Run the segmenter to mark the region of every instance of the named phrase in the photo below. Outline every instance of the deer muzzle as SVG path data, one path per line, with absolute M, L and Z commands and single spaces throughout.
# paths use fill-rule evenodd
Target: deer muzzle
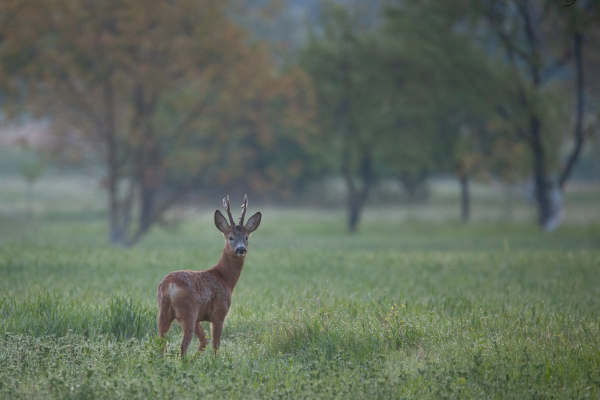
M 236 255 L 245 255 L 247 251 L 246 247 L 240 246 L 238 246 L 235 251 Z

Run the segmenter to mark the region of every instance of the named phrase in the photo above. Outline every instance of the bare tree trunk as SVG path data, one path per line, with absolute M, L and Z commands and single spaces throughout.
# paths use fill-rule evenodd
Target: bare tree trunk
M 538 116 L 535 115 L 530 117 L 530 145 L 532 150 L 534 161 L 534 176 L 535 190 L 534 194 L 538 207 L 538 224 L 546 229 L 547 224 L 551 219 L 553 213 L 551 199 L 552 183 L 548 176 L 546 154 L 543 145 L 541 135 L 541 122 Z
M 362 185 L 358 188 L 348 167 L 345 168 L 344 174 L 349 188 L 348 207 L 348 230 L 352 233 L 356 231 L 358 224 L 371 189 L 375 183 L 375 179 L 372 167 L 372 161 L 368 150 L 364 150 L 362 157 L 359 173 Z
M 348 206 L 348 229 L 351 233 L 355 232 L 362 212 L 363 205 L 356 196 L 351 195 L 349 199 Z
M 156 192 L 151 188 L 143 187 L 140 191 L 140 204 L 138 226 L 137 231 L 130 243 L 134 244 L 145 234 L 150 230 L 156 219 L 155 208 L 155 204 Z
M 127 246 L 127 226 L 124 225 L 122 205 L 119 199 L 119 183 L 120 175 L 119 173 L 118 146 L 116 135 L 116 124 L 114 110 L 114 95 L 112 85 L 109 78 L 107 79 L 104 88 L 105 124 L 104 131 L 107 150 L 107 156 L 106 160 L 108 173 L 107 182 L 109 197 L 109 239 L 111 244 L 119 246 Z
M 471 211 L 471 205 L 470 192 L 469 179 L 468 174 L 464 173 L 459 175 L 459 179 L 461 190 L 461 218 L 462 222 L 466 223 L 470 221 Z

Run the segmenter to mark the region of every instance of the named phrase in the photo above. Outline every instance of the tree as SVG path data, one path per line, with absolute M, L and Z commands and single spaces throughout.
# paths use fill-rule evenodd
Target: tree
M 553 230 L 560 222 L 562 207 L 561 193 L 579 156 L 583 141 L 584 85 L 583 56 L 585 38 L 597 17 L 598 1 L 584 1 L 570 9 L 555 2 L 538 0 L 516 1 L 495 1 L 473 2 L 472 6 L 487 26 L 487 46 L 503 48 L 506 62 L 513 72 L 512 96 L 516 107 L 507 106 L 501 107 L 500 113 L 513 124 L 514 128 L 529 146 L 533 161 L 533 173 L 535 185 L 535 197 L 538 207 L 538 223 L 546 230 Z M 548 119 L 552 114 L 549 110 L 557 104 L 552 95 L 552 82 L 556 82 L 558 73 L 565 70 L 571 60 L 575 63 L 574 73 L 576 84 L 576 121 L 574 146 L 563 169 L 558 171 L 558 153 L 561 125 L 551 124 Z
M 390 97 L 394 99 L 390 108 L 390 126 L 400 145 L 387 147 L 392 150 L 386 163 L 393 175 L 400 176 L 403 183 L 424 179 L 432 172 L 455 173 L 461 187 L 461 215 L 464 222 L 470 218 L 470 205 L 469 182 L 471 177 L 481 175 L 488 167 L 486 162 L 491 140 L 497 140 L 487 129 L 488 121 L 493 117 L 495 108 L 503 99 L 500 89 L 507 78 L 504 70 L 496 68 L 485 52 L 476 46 L 472 39 L 465 31 L 465 10 L 454 2 L 424 1 L 409 7 L 402 5 L 387 9 L 381 39 L 387 47 L 382 72 L 389 77 Z
M 571 4 L 562 16 L 565 26 L 564 39 L 572 42 L 572 54 L 575 73 L 574 83 L 575 97 L 575 126 L 573 134 L 574 138 L 574 146 L 559 177 L 559 187 L 563 190 L 580 156 L 585 141 L 584 120 L 586 109 L 586 82 L 593 79 L 586 78 L 585 63 L 598 57 L 598 50 L 590 57 L 587 53 L 593 53 L 592 49 L 597 48 L 600 43 L 600 25 L 597 21 L 600 17 L 600 0 L 589 0 L 576 5 Z M 587 41 L 587 50 L 585 47 Z
M 26 103 L 37 115 L 49 118 L 61 140 L 57 152 L 83 145 L 84 151 L 96 154 L 106 167 L 106 177 L 103 182 L 109 196 L 110 242 L 116 245 L 132 246 L 160 220 L 165 212 L 195 188 L 217 183 L 222 186 L 233 185 L 242 177 L 246 186 L 260 191 L 269 179 L 269 168 L 247 170 L 245 166 L 260 157 L 260 149 L 268 148 L 273 139 L 275 126 L 303 125 L 305 109 L 310 105 L 310 94 L 298 90 L 302 75 L 296 72 L 279 77 L 265 49 L 251 40 L 228 16 L 231 1 L 155 0 L 139 2 L 133 0 L 81 1 L 59 0 L 11 0 L 0 5 L 1 34 L 0 61 L 0 82 L 17 92 L 26 92 Z
M 379 101 L 376 94 L 382 83 L 372 65 L 374 47 L 368 37 L 360 32 L 360 22 L 357 15 L 342 6 L 326 2 L 321 18 L 321 30 L 312 34 L 300 55 L 300 64 L 309 74 L 318 99 L 318 121 L 324 137 L 322 156 L 330 159 L 329 163 L 340 172 L 348 189 L 347 209 L 348 213 L 348 228 L 351 233 L 356 230 L 364 206 L 372 189 L 377 182 L 378 176 L 375 156 L 381 143 L 381 130 L 377 116 Z
M 303 53 L 302 64 L 310 74 L 319 96 L 320 124 L 332 139 L 327 148 L 337 150 L 339 169 L 348 187 L 348 224 L 350 231 L 354 231 L 369 192 L 382 177 L 399 179 L 412 195 L 432 172 L 449 172 L 457 175 L 462 189 L 462 216 L 466 221 L 469 216 L 469 178 L 485 168 L 486 123 L 503 97 L 488 95 L 498 91 L 505 77 L 502 71 L 495 70 L 490 59 L 459 27 L 466 17 L 449 2 L 427 2 L 406 6 L 387 8 L 382 26 L 370 31 L 357 31 L 357 23 L 347 9 L 333 5 L 324 16 L 321 35 L 314 35 Z

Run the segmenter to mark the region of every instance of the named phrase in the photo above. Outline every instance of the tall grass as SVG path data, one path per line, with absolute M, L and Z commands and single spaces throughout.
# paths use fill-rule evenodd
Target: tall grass
M 34 337 L 47 336 L 63 337 L 69 334 L 81 335 L 87 338 L 109 335 L 116 340 L 126 340 L 132 338 L 141 339 L 156 334 L 156 310 L 145 303 L 136 302 L 127 297 L 117 295 L 112 297 L 107 301 L 97 302 L 92 299 L 75 299 L 60 295 L 55 291 L 51 292 L 43 290 L 25 297 L 16 297 L 6 294 L 0 301 L 0 314 L 2 318 L 0 325 L 0 332 L 8 332 L 29 335 Z

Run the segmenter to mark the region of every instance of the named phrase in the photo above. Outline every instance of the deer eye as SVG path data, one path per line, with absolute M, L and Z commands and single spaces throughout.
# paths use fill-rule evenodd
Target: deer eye
M 249 239 L 249 237 L 247 235 L 246 238 L 245 238 L 247 242 Z
M 229 235 L 229 240 L 232 241 L 234 240 L 234 237 L 230 236 Z

